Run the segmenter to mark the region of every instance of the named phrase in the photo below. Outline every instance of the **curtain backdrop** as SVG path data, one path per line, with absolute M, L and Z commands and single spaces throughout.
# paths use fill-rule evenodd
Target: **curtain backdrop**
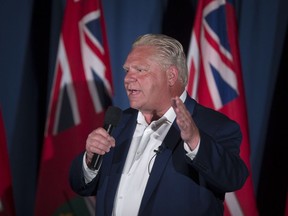
M 65 4 L 65 0 L 37 0 L 12 0 L 14 1 L 4 0 L 0 4 L 0 101 L 6 132 L 13 182 L 13 188 L 17 215 L 33 215 L 36 184 L 40 155 L 42 148 L 46 115 L 49 96 L 55 64 L 59 36 Z M 276 82 L 281 70 L 288 72 L 284 67 L 280 67 L 280 61 L 286 53 L 287 60 L 287 44 L 284 49 L 284 43 L 287 26 L 287 16 L 288 0 L 283 0 L 261 0 L 247 1 L 237 0 L 238 28 L 243 77 L 247 103 L 251 151 L 251 160 L 253 181 L 256 189 L 262 180 L 261 170 L 272 170 L 270 161 L 267 167 L 261 167 L 268 164 L 262 161 L 266 146 L 273 145 L 274 159 L 283 151 L 279 142 L 284 141 L 284 134 L 277 134 L 277 142 L 273 139 L 268 139 L 270 129 L 268 126 L 272 120 L 280 117 L 270 116 L 272 103 L 275 105 L 275 90 L 282 92 L 283 97 L 277 99 L 277 106 L 273 108 L 273 113 L 279 112 L 279 108 L 288 103 L 287 90 L 287 76 L 283 76 L 283 72 L 280 78 L 286 85 Z M 123 79 L 124 75 L 122 65 L 130 49 L 132 41 L 141 34 L 149 32 L 157 33 L 164 32 L 179 39 L 187 49 L 188 42 L 190 38 L 197 0 L 185 0 L 181 1 L 171 0 L 143 0 L 139 1 L 131 0 L 104 0 L 103 5 L 109 46 L 115 93 L 113 100 L 115 105 L 125 109 L 129 104 L 123 87 Z M 262 191 L 256 191 L 266 199 L 274 194 L 264 193 L 265 188 L 259 187 Z M 258 199 L 262 208 L 268 207 L 262 199 Z M 283 172 L 276 178 L 286 178 L 288 174 Z M 280 164 L 288 164 L 283 160 L 279 155 Z M 285 116 L 280 116 L 283 122 Z

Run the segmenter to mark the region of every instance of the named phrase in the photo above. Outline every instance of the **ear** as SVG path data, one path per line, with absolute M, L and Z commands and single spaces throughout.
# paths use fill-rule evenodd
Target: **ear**
M 169 86 L 173 86 L 177 80 L 178 78 L 178 73 L 179 73 L 177 68 L 176 67 L 172 65 L 173 66 L 171 66 L 168 68 L 166 73 L 167 73 L 168 80 L 168 84 Z

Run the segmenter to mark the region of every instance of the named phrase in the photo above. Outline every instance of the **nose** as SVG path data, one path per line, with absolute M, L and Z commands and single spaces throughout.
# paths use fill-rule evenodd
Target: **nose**
M 136 74 L 130 71 L 131 72 L 127 72 L 124 78 L 124 82 L 127 84 L 128 83 L 134 82 L 138 79 L 136 79 Z

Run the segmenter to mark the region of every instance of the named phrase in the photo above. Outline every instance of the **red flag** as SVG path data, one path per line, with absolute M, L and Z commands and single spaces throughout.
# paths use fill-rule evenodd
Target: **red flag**
M 41 161 L 36 198 L 35 216 L 45 216 L 70 214 L 77 215 L 85 215 L 94 214 L 94 209 L 89 208 L 89 199 L 85 199 L 76 195 L 70 188 L 68 178 L 70 165 L 74 157 L 85 149 L 85 144 L 88 134 L 95 128 L 103 125 L 104 113 L 107 107 L 112 104 L 112 77 L 109 60 L 108 45 L 106 37 L 104 18 L 100 0 L 67 0 L 63 23 L 59 43 L 57 59 L 46 124 L 44 143 Z
M 14 216 L 15 214 L 13 195 L 12 184 L 12 180 L 11 176 L 9 158 L 7 146 L 6 139 L 4 124 L 2 117 L 2 113 L 0 109 L 0 180 L 0 216 Z
M 250 160 L 250 148 L 246 107 L 244 91 L 243 86 L 242 75 L 237 35 L 236 20 L 234 9 L 234 0 L 227 1 L 223 0 L 199 0 L 188 55 L 188 66 L 190 70 L 189 79 L 187 89 L 190 95 L 200 103 L 223 113 L 240 124 L 243 137 L 240 156 L 245 162 L 250 172 L 251 171 Z M 252 180 L 251 172 L 243 188 L 237 191 L 226 194 L 225 203 L 225 215 L 250 216 L 254 216 L 258 215 Z

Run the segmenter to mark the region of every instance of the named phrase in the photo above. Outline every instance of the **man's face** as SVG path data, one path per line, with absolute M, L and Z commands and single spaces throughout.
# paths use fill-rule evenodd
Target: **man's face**
M 141 47 L 136 47 L 131 51 L 126 60 L 123 67 L 126 73 L 124 80 L 125 89 L 129 99 L 131 107 L 139 110 L 145 113 L 151 113 L 165 111 L 170 107 L 170 98 L 169 87 L 167 77 L 167 73 L 164 66 L 157 59 L 155 55 L 155 48 L 148 46 L 139 46 Z

